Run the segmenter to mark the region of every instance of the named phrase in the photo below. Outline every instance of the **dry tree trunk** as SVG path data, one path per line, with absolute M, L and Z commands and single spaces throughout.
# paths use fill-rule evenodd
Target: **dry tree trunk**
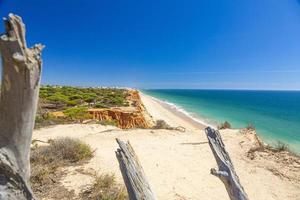
M 242 186 L 236 173 L 233 164 L 227 151 L 226 150 L 220 134 L 218 131 L 213 129 L 209 127 L 205 129 L 210 146 L 215 158 L 218 165 L 218 169 L 211 169 L 211 174 L 212 174 L 219 177 L 224 184 L 231 200 L 248 200 L 248 197 Z
M 149 184 L 145 174 L 137 156 L 135 152 L 129 142 L 125 143 L 122 141 L 118 139 L 116 139 L 118 144 L 120 148 L 116 151 L 116 155 L 119 162 L 121 172 L 128 192 L 129 198 L 131 200 L 155 200 L 156 198 Z
M 28 182 L 30 175 L 30 146 L 35 117 L 37 106 L 42 62 L 41 57 L 41 52 L 44 47 L 41 43 L 27 49 L 25 37 L 25 26 L 19 16 L 13 14 L 9 14 L 9 19 L 3 18 L 6 32 L 0 36 L 0 48 L 2 59 L 2 78 L 0 104 L 0 199 L 22 200 L 34 199 Z

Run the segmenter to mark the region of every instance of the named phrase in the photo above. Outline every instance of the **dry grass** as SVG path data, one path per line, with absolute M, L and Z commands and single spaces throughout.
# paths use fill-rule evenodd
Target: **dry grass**
M 100 175 L 94 174 L 93 177 L 94 177 L 94 181 L 90 188 L 89 188 L 81 193 L 80 196 L 82 199 L 89 200 L 124 200 L 128 199 L 127 194 L 125 188 L 120 186 L 116 184 L 115 179 L 116 178 L 112 175 L 104 174 L 106 175 Z
M 218 128 L 219 129 L 230 129 L 231 128 L 231 124 L 227 121 L 225 121 L 225 122 L 219 125 Z
M 248 123 L 247 127 L 246 125 L 246 130 L 250 130 L 248 131 L 252 130 L 255 130 L 255 126 L 251 123 Z
M 163 129 L 170 130 L 174 130 L 182 132 L 185 132 L 186 130 L 186 128 L 181 126 L 175 127 L 173 127 L 168 124 L 163 120 L 157 120 L 155 124 L 152 128 L 153 129 Z
M 170 129 L 171 128 L 170 125 L 169 125 L 163 120 L 157 120 L 155 126 L 154 125 L 153 129 Z
M 255 157 L 255 153 L 263 152 L 268 153 L 279 157 L 281 157 L 277 159 L 283 159 L 281 158 L 286 156 L 284 155 L 288 155 L 296 159 L 299 159 L 299 155 L 295 154 L 288 146 L 288 145 L 280 141 L 276 141 L 278 142 L 274 145 L 267 145 L 261 144 L 255 147 L 250 148 L 248 152 L 247 153 L 247 157 L 249 157 L 252 161 Z M 284 160 L 283 162 L 285 162 Z
M 31 163 L 36 164 L 54 164 L 56 163 L 60 164 L 65 163 L 71 163 L 80 161 L 86 159 L 90 158 L 94 155 L 89 145 L 77 139 L 67 138 L 61 138 L 59 139 L 51 140 L 49 141 L 50 145 L 38 147 L 33 149 L 31 153 Z
M 67 195 L 73 195 L 61 186 L 58 183 L 63 174 L 62 167 L 77 163 L 86 160 L 90 159 L 93 155 L 91 148 L 86 144 L 80 140 L 68 138 L 62 138 L 58 139 L 49 141 L 49 145 L 40 147 L 36 146 L 32 149 L 30 161 L 31 161 L 31 174 L 30 181 L 32 185 L 33 190 L 39 198 L 50 195 L 56 195 L 56 199 L 57 198 L 61 197 L 57 196 L 59 191 L 61 196 Z
M 116 120 L 103 120 L 98 122 L 99 124 L 107 126 L 107 125 L 114 126 L 118 126 L 118 121 Z
M 275 146 L 271 148 L 276 152 L 280 152 L 285 151 L 291 152 L 287 144 L 284 143 L 280 141 L 278 141 L 276 145 L 273 145 Z
M 89 145 L 77 139 L 65 138 L 56 139 L 48 141 L 49 145 L 45 146 L 35 146 L 31 152 L 31 177 L 30 179 L 33 190 L 36 196 L 40 199 L 61 199 L 104 200 L 123 200 L 127 199 L 127 193 L 124 187 L 122 187 L 117 184 L 113 175 L 104 175 L 88 174 L 94 178 L 94 181 L 89 188 L 82 191 L 80 195 L 76 196 L 73 191 L 69 191 L 60 184 L 60 180 L 64 175 L 63 167 L 74 165 L 82 164 L 93 156 L 93 152 Z

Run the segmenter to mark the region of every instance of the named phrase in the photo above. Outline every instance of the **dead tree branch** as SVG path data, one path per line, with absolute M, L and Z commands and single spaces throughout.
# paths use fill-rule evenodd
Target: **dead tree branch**
M 145 174 L 141 165 L 132 147 L 129 142 L 125 143 L 122 141 L 118 139 L 116 139 L 118 144 L 120 148 L 116 151 L 116 155 L 119 162 L 120 167 L 126 187 L 129 195 L 129 199 L 132 200 L 154 200 L 156 199 L 154 193 L 153 193 L 147 180 Z
M 35 45 L 28 49 L 25 38 L 25 26 L 22 21 L 21 17 L 10 13 L 8 19 L 4 18 L 5 33 L 0 36 L 0 48 L 2 59 L 2 78 L 0 104 L 0 199 L 18 200 L 29 199 L 34 199 L 34 198 L 28 183 L 30 175 L 30 147 L 32 134 L 37 106 L 38 97 L 42 62 L 41 56 L 41 52 L 44 46 L 40 44 Z
M 219 169 L 211 169 L 211 174 L 217 176 L 221 179 L 224 184 L 229 195 L 231 200 L 248 200 L 248 197 L 244 190 L 234 169 L 233 164 L 227 151 L 226 150 L 220 134 L 218 131 L 213 129 L 209 127 L 208 126 L 205 130 L 209 143 L 210 146 L 216 160 Z

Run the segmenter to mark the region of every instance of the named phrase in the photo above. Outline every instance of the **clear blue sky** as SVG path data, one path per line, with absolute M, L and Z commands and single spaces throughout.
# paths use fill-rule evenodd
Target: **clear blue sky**
M 42 83 L 47 84 L 55 84 L 93 86 L 125 86 L 141 88 L 218 88 L 251 89 L 300 89 L 300 0 L 162 0 L 21 0 L 0 0 L 0 9 L 1 17 L 5 16 L 10 12 L 16 13 L 22 17 L 27 27 L 27 39 L 30 44 L 41 42 L 46 45 L 43 56 L 44 61 Z M 4 31 L 2 25 L 0 31 Z

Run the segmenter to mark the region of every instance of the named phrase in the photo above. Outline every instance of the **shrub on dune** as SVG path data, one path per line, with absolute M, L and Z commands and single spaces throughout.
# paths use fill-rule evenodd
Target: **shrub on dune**
M 169 125 L 163 120 L 157 120 L 155 126 L 152 128 L 157 129 L 170 129 L 171 128 L 170 125 Z
M 116 183 L 115 178 L 113 175 L 106 174 L 104 175 L 100 175 L 94 174 L 93 177 L 94 177 L 94 181 L 89 188 L 81 193 L 80 195 L 82 199 L 91 200 L 96 200 L 100 199 L 107 200 L 124 200 L 128 199 L 127 194 L 125 188 L 120 186 Z
M 46 146 L 41 146 L 33 148 L 31 152 L 31 156 L 30 160 L 32 165 L 32 169 L 31 182 L 34 184 L 42 185 L 44 183 L 55 173 L 57 168 L 73 163 L 80 161 L 87 160 L 93 156 L 93 152 L 90 147 L 90 146 L 83 142 L 77 139 L 65 138 L 62 138 L 49 141 L 50 144 Z
M 219 128 L 217 129 L 230 129 L 231 128 L 231 124 L 227 121 L 226 121 L 217 127 Z
M 290 151 L 288 145 L 280 141 L 276 142 L 278 143 L 272 148 L 276 151 L 279 152 L 286 151 Z

